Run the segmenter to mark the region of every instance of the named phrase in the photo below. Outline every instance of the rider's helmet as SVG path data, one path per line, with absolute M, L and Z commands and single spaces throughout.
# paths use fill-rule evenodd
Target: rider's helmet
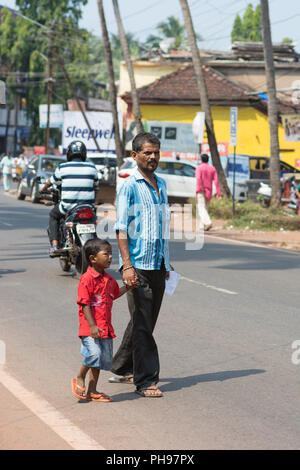
M 73 141 L 68 145 L 67 150 L 67 161 L 71 161 L 75 158 L 81 158 L 82 162 L 86 160 L 86 153 L 87 153 L 85 144 L 83 142 L 79 141 Z

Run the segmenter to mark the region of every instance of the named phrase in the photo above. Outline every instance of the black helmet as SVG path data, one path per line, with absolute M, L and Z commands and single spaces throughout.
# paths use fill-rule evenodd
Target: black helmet
M 79 141 L 73 141 L 68 145 L 67 150 L 67 160 L 70 161 L 77 157 L 81 158 L 82 162 L 86 160 L 86 153 L 87 153 L 85 144 L 83 142 Z

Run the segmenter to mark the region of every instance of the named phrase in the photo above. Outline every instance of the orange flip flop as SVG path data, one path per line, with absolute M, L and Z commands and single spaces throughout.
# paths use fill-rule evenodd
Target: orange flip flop
M 109 396 L 104 393 L 95 394 L 91 393 L 88 398 L 89 399 L 92 401 L 99 402 L 107 402 L 105 403 L 111 402 L 114 400 Z
M 87 390 L 85 389 L 87 388 L 79 386 L 77 383 L 77 379 L 75 378 L 73 378 L 71 382 L 72 392 L 74 396 L 80 400 L 86 400 L 87 398 L 87 396 L 83 393 Z M 82 392 L 82 395 L 76 392 L 76 388 Z

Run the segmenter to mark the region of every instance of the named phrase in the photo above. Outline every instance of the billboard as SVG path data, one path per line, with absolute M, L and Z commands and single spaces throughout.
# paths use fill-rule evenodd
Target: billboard
M 93 151 L 98 152 L 93 137 L 81 112 L 79 111 L 65 111 L 64 114 L 63 130 L 62 135 L 62 143 L 63 151 L 65 152 L 68 145 L 75 140 L 80 140 L 86 145 L 87 151 L 91 152 Z M 112 114 L 108 112 L 102 112 L 93 111 L 85 113 L 87 119 L 99 146 L 101 151 L 109 153 L 116 153 L 115 148 L 115 144 L 113 122 Z
M 144 128 L 146 132 L 150 132 L 154 134 L 160 139 L 161 145 L 161 156 L 170 157 L 174 157 L 178 155 L 183 159 L 190 160 L 197 160 L 199 156 L 199 145 L 195 140 L 192 123 L 153 121 L 143 121 Z M 135 121 L 131 120 L 127 120 L 126 133 L 126 150 L 132 150 L 132 141 L 137 133 L 136 128 Z M 218 142 L 218 147 L 219 155 L 228 155 L 229 147 L 228 142 Z M 202 142 L 201 148 L 201 152 L 210 154 L 208 142 Z
M 284 130 L 285 140 L 288 142 L 296 142 L 300 141 L 300 115 L 282 115 L 281 117 Z
M 49 127 L 52 128 L 62 128 L 63 124 L 63 105 L 61 104 L 51 104 L 50 107 L 50 118 Z M 42 104 L 44 105 L 39 105 L 39 111 L 40 127 L 42 128 L 46 128 L 47 124 L 48 105 L 46 104 Z

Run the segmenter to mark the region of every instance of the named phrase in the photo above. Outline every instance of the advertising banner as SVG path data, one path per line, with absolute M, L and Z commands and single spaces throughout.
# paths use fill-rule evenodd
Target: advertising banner
M 87 151 L 91 152 L 93 151 L 98 152 L 92 135 L 81 112 L 79 111 L 64 111 L 64 119 L 62 137 L 62 143 L 63 151 L 65 152 L 68 145 L 75 140 L 80 140 L 86 145 Z M 91 128 L 97 141 L 101 151 L 108 153 L 115 153 L 115 144 L 112 113 L 106 112 L 101 112 L 94 111 L 85 113 Z
M 300 115 L 282 115 L 281 117 L 284 130 L 285 140 L 288 142 L 296 142 L 300 141 Z
M 51 104 L 50 107 L 50 118 L 49 127 L 52 128 L 62 128 L 63 124 L 63 105 L 61 104 Z M 46 128 L 47 124 L 47 119 L 48 107 L 47 103 L 39 106 L 39 111 L 40 127 L 42 128 Z

